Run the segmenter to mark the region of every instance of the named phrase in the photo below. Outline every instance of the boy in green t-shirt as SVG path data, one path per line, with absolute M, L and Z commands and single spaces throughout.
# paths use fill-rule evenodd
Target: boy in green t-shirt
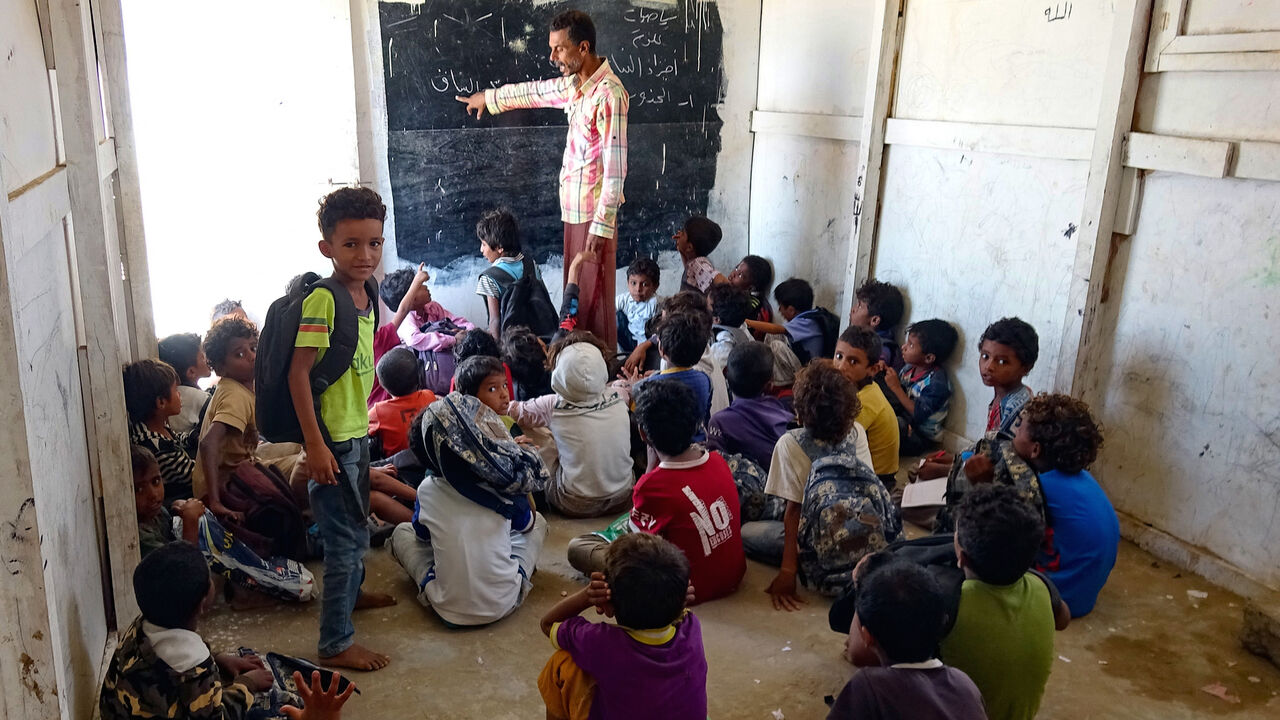
M 322 236 L 318 250 L 334 264 L 331 278 L 339 281 L 350 294 L 358 314 L 358 340 L 351 367 L 320 395 L 320 415 L 329 434 L 327 443 L 317 421 L 311 393 L 310 371 L 328 349 L 335 319 L 335 298 L 329 290 L 317 287 L 304 301 L 288 378 L 290 392 L 304 438 L 310 502 L 325 547 L 325 564 L 319 652 L 322 664 L 372 671 L 387 666 L 389 657 L 355 643 L 351 614 L 357 608 L 394 604 L 393 598 L 362 593 L 363 559 L 370 543 L 366 523 L 370 510 L 368 421 L 366 404 L 372 385 L 374 372 L 373 347 L 375 297 L 370 297 L 365 284 L 381 263 L 386 208 L 377 192 L 363 188 L 340 188 L 322 199 L 317 215 Z

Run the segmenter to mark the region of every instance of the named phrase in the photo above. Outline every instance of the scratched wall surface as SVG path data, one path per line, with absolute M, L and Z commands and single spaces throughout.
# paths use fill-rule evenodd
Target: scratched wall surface
M 553 109 L 515 111 L 479 120 L 469 119 L 454 97 L 505 83 L 552 77 L 555 71 L 547 59 L 547 23 L 560 5 L 503 0 L 462 3 L 379 4 L 388 122 L 389 162 L 397 222 L 397 250 L 402 257 L 425 258 L 438 267 L 477 254 L 473 223 L 484 210 L 505 204 L 520 217 L 525 245 L 541 263 L 561 250 L 562 236 L 556 187 L 566 127 L 565 113 Z M 670 235 L 690 213 L 707 213 L 721 145 L 719 104 L 724 100 L 723 27 L 716 3 L 649 2 L 631 3 L 597 0 L 576 5 L 591 14 L 597 27 L 597 52 L 608 58 L 631 96 L 628 136 L 628 168 L 618 250 L 620 260 L 668 248 Z

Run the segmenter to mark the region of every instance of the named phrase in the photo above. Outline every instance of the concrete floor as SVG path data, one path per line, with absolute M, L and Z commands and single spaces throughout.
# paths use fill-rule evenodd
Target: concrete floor
M 1163 563 L 1125 542 L 1116 568 L 1093 613 L 1057 635 L 1057 660 L 1039 717 L 1058 718 L 1280 718 L 1280 670 L 1239 648 L 1242 600 Z M 537 626 L 543 612 L 584 580 L 566 563 L 565 550 L 569 538 L 602 525 L 602 521 L 553 518 L 530 596 L 511 616 L 489 627 L 451 631 L 414 599 L 415 587 L 384 548 L 370 551 L 366 588 L 396 594 L 399 606 L 356 614 L 357 640 L 394 658 L 390 667 L 376 673 L 353 673 L 362 693 L 347 704 L 344 720 L 544 717 L 535 679 L 552 648 Z M 791 720 L 826 717 L 822 697 L 837 692 L 854 670 L 841 657 L 843 638 L 826 627 L 827 600 L 810 594 L 804 612 L 774 612 L 764 591 L 775 570 L 749 561 L 744 583 L 735 596 L 698 607 L 710 669 L 708 689 L 712 717 L 772 719 L 775 709 Z M 216 651 L 244 646 L 314 658 L 319 608 L 318 602 L 237 613 L 222 605 L 206 618 L 201 630 Z M 1219 682 L 1240 702 L 1231 704 L 1200 689 Z M 1206 599 L 1189 597 L 1188 590 L 1208 591 Z M 322 567 L 312 565 L 319 583 Z

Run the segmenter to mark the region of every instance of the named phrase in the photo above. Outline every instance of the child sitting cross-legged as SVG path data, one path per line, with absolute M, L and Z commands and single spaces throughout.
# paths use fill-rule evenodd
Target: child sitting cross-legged
M 635 416 L 642 437 L 660 461 L 656 468 L 639 478 L 632 493 L 633 507 L 623 532 L 640 532 L 659 535 L 675 544 L 689 559 L 693 583 L 699 588 L 698 602 L 712 600 L 735 592 L 745 572 L 745 558 L 739 533 L 740 511 L 737 489 L 728 465 L 719 454 L 707 451 L 691 439 L 699 423 L 694 397 L 688 387 L 668 379 L 655 379 L 642 384 L 636 393 Z M 603 569 L 610 542 L 603 534 L 589 533 L 569 541 L 568 558 L 571 565 L 586 574 Z
M 551 387 L 553 393 L 529 400 L 509 403 L 506 412 L 522 428 L 549 427 L 558 453 L 548 468 L 551 480 L 546 489 L 547 502 L 569 517 L 592 517 L 620 511 L 630 499 L 633 480 L 630 446 L 630 423 L 626 400 L 614 389 L 608 386 L 607 347 L 589 331 L 575 331 L 551 344 L 549 360 L 552 364 Z
M 165 485 L 165 501 L 171 502 L 192 497 L 192 473 L 196 463 L 186 450 L 187 434 L 174 431 L 167 421 L 181 412 L 182 404 L 179 388 L 180 377 L 169 364 L 153 359 L 143 359 L 123 365 L 122 374 L 126 404 L 130 425 L 130 441 L 149 450 L 156 457 Z
M 141 616 L 122 632 L 119 643 L 108 668 L 98 702 L 103 720 L 161 717 L 181 717 L 196 720 L 239 720 L 247 715 L 254 702 L 254 694 L 272 687 L 272 674 L 256 655 L 243 657 L 231 654 L 214 655 L 197 631 L 198 620 L 212 601 L 214 587 L 204 555 L 192 543 L 177 541 L 150 552 L 134 570 L 133 584 Z
M 780 400 L 767 392 L 774 371 L 774 355 L 764 343 L 752 341 L 735 346 L 729 355 L 725 370 L 726 379 L 733 396 L 730 406 L 712 416 L 707 429 L 707 448 L 725 454 L 741 454 L 764 468 L 770 466 L 776 444 L 794 420 L 794 414 L 784 406 Z
M 899 467 L 899 433 L 896 415 L 879 385 L 873 381 L 874 374 L 881 368 L 880 354 L 881 340 L 872 330 L 850 325 L 840 336 L 835 346 L 834 363 L 837 369 L 857 387 L 861 407 L 856 419 L 865 429 L 875 472 L 888 490 L 892 491 L 896 483 L 895 475 Z
M 944 320 L 931 319 L 913 323 L 907 329 L 906 341 L 901 350 L 903 365 L 899 373 L 886 372 L 887 380 L 884 385 L 898 402 L 899 449 L 900 455 L 920 455 L 938 440 L 949 408 L 952 391 L 946 371 L 942 366 L 954 349 L 958 337 L 955 328 Z
M 179 393 L 182 403 L 182 411 L 170 419 L 170 426 L 178 432 L 189 433 L 199 424 L 201 413 L 210 395 L 198 387 L 198 380 L 211 376 L 211 369 L 201 346 L 201 337 L 193 333 L 181 333 L 168 336 L 160 340 L 157 347 L 159 358 L 174 368 L 179 377 Z
M 865 557 L 858 570 L 856 605 L 844 656 L 862 669 L 844 686 L 831 708 L 827 720 L 863 718 L 909 718 L 921 720 L 986 720 L 981 694 L 971 679 L 962 671 L 945 665 L 935 656 L 947 617 L 947 602 L 936 580 L 920 565 L 879 555 Z M 876 563 L 873 570 L 869 560 L 885 557 L 887 562 Z
M 636 533 L 623 536 L 610 545 L 603 571 L 592 573 L 589 586 L 559 602 L 542 617 L 541 628 L 556 650 L 540 674 L 538 684 L 550 719 L 598 718 L 658 718 L 703 720 L 707 717 L 706 662 L 699 619 L 685 607 L 700 590 L 690 583 L 690 565 L 684 554 L 670 542 L 653 535 Z M 617 623 L 592 623 L 579 615 L 592 606 Z
M 648 322 L 657 313 L 658 299 L 656 294 L 660 281 L 660 270 L 656 261 L 650 257 L 639 256 L 627 268 L 628 291 L 618 295 L 614 302 L 617 307 L 618 343 L 622 350 L 629 353 L 635 349 L 637 345 L 647 337 L 645 329 Z

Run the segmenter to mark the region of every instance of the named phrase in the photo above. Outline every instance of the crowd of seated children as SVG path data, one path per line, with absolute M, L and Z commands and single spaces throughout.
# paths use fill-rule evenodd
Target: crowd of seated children
M 426 406 L 436 401 L 437 397 L 431 390 L 421 388 L 421 370 L 417 355 L 407 347 L 397 346 L 388 351 L 377 363 L 375 369 L 376 377 L 392 398 L 377 403 L 368 410 L 369 434 L 372 443 L 371 458 L 386 458 L 408 448 L 408 429 L 412 420 Z
M 888 375 L 884 385 L 889 391 L 889 397 L 895 401 L 900 437 L 899 450 L 902 455 L 921 455 L 939 439 L 946 416 L 949 410 L 952 391 L 948 375 L 943 365 L 953 352 L 958 339 L 957 330 L 944 320 L 929 319 L 914 323 L 907 328 L 906 340 L 901 349 L 903 365 L 899 373 Z
M 1086 404 L 1070 396 L 1058 394 L 1040 394 L 1028 401 L 1014 427 L 1013 448 L 1037 472 L 1044 505 L 1046 532 L 1035 566 L 1055 583 L 1073 618 L 1090 613 L 1116 561 L 1120 536 L 1117 516 L 1107 496 L 1086 468 L 1096 459 L 1103 437 Z
M 838 332 L 838 319 L 824 308 L 814 306 L 814 292 L 808 282 L 797 278 L 791 278 L 778 284 L 774 291 L 779 316 L 783 319 L 781 324 L 751 320 L 746 321 L 748 326 L 753 332 L 769 334 L 785 334 L 796 357 L 802 365 L 813 359 L 830 357 Z
M 773 269 L 768 260 L 758 255 L 747 255 L 737 264 L 728 277 L 730 284 L 749 292 L 750 307 L 747 319 L 769 323 L 773 323 L 773 311 L 768 299 L 769 292 L 772 287 Z M 755 334 L 756 339 L 762 339 L 762 334 Z
M 650 257 L 639 256 L 627 268 L 628 292 L 619 294 L 615 300 L 618 334 L 618 344 L 623 351 L 629 353 L 634 350 L 637 344 L 648 336 L 646 329 L 648 323 L 655 316 L 660 299 L 656 295 L 660 281 L 660 270 L 656 261 Z
M 836 344 L 833 362 L 836 368 L 857 387 L 860 406 L 856 419 L 866 430 L 868 444 L 872 459 L 872 467 L 887 489 L 892 491 L 896 482 L 895 478 L 899 465 L 899 436 L 896 415 L 878 384 L 873 381 L 874 375 L 880 365 L 880 339 L 875 333 L 857 326 L 850 326 L 843 331 Z
M 182 402 L 178 389 L 179 378 L 176 372 L 169 364 L 153 359 L 143 359 L 125 364 L 121 370 L 127 411 L 130 424 L 130 442 L 146 448 L 157 460 L 165 486 L 165 503 L 192 497 L 192 473 L 196 464 L 187 450 L 187 434 L 174 431 L 167 421 L 181 412 Z
M 169 419 L 170 427 L 177 432 L 191 433 L 199 423 L 202 412 L 210 396 L 198 386 L 198 381 L 211 376 L 211 370 L 201 345 L 201 337 L 193 333 L 181 333 L 168 336 L 158 341 L 158 358 L 175 369 L 179 378 L 179 394 L 182 404 L 182 411 Z
M 692 581 L 698 589 L 698 603 L 719 598 L 735 592 L 745 572 L 745 559 L 740 531 L 740 510 L 737 490 L 730 469 L 720 454 L 709 452 L 692 438 L 699 426 L 696 398 L 685 385 L 667 378 L 644 383 L 636 389 L 635 415 L 641 436 L 661 462 L 635 483 L 627 531 L 660 535 L 678 547 L 689 560 Z M 572 540 L 567 551 L 570 565 L 587 574 L 603 570 L 610 542 L 602 533 L 588 533 Z
M 376 331 L 374 346 L 375 363 L 391 348 L 402 344 L 419 355 L 423 361 L 431 366 L 424 369 L 424 389 L 445 393 L 454 368 L 452 350 L 459 334 L 475 327 L 470 321 L 449 311 L 433 299 L 428 284 L 431 276 L 421 262 L 416 271 L 405 268 L 388 273 L 379 285 L 379 295 L 388 308 L 395 309 L 391 320 Z M 369 405 L 391 398 L 375 377 L 375 382 Z
M 865 525 L 858 534 L 863 546 L 857 552 L 840 554 L 854 563 L 861 555 L 897 538 L 899 522 L 884 487 L 873 475 L 865 431 L 855 420 L 860 404 L 855 386 L 827 361 L 819 359 L 802 369 L 796 380 L 794 406 L 801 427 L 781 435 L 773 451 L 765 492 L 786 501 L 783 520 L 756 520 L 742 524 L 743 543 L 748 556 L 781 568 L 767 590 L 776 609 L 797 610 L 802 602 L 796 593 L 796 582 L 800 572 L 800 555 L 818 556 L 833 549 L 831 543 L 850 530 L 841 523 L 824 523 L 813 517 L 814 537 L 808 547 L 801 547 L 802 508 L 806 503 L 828 499 L 846 499 L 865 508 L 850 518 Z M 851 473 L 872 478 L 874 485 L 864 482 L 823 485 L 815 496 L 814 465 L 833 458 Z M 828 577 L 811 577 L 807 575 L 800 578 L 811 587 L 827 590 Z
M 707 448 L 725 454 L 739 454 L 766 469 L 770 466 L 776 443 L 794 422 L 794 414 L 776 397 L 768 392 L 774 372 L 774 353 L 762 342 L 750 341 L 738 345 L 730 352 L 725 369 L 726 380 L 733 397 L 730 406 L 712 416 L 707 427 Z
M 548 357 L 553 366 L 550 384 L 551 393 L 530 400 L 510 402 L 506 412 L 523 431 L 538 427 L 549 427 L 557 453 L 548 467 L 550 479 L 546 489 L 546 498 L 550 505 L 569 517 L 592 517 L 620 511 L 630 498 L 633 479 L 630 446 L 630 424 L 626 400 L 609 385 L 607 358 L 609 349 L 589 331 L 575 331 L 552 343 Z
M 846 643 L 845 658 L 861 669 L 847 683 L 832 704 L 827 720 L 853 720 L 859 718 L 909 718 L 921 720 L 987 720 L 978 686 L 962 671 L 943 664 L 936 654 L 947 620 L 948 605 L 942 589 L 932 575 L 919 565 L 884 554 L 866 555 L 855 573 L 857 588 L 854 612 Z
M 541 629 L 551 640 L 554 651 L 537 680 L 546 708 L 546 717 L 564 720 L 586 718 L 662 718 L 702 720 L 707 717 L 707 667 L 699 620 L 686 606 L 702 591 L 691 581 L 691 565 L 684 552 L 660 536 L 634 532 L 610 543 L 602 569 L 591 573 L 588 586 L 562 600 L 542 616 Z M 591 607 L 617 623 L 593 623 L 580 615 Z
M 450 627 L 482 625 L 499 620 L 519 606 L 531 588 L 536 559 L 547 534 L 546 520 L 534 510 L 530 493 L 544 490 L 549 476 L 535 449 L 514 441 L 492 407 L 484 402 L 484 394 L 505 394 L 499 372 L 497 360 L 481 356 L 470 358 L 459 367 L 459 389 L 424 409 L 420 427 L 423 435 L 421 463 L 430 471 L 418 487 L 412 520 L 397 526 L 389 542 L 391 553 L 418 587 L 418 601 L 431 609 Z M 490 385 L 479 390 L 479 396 L 463 393 L 475 387 L 466 375 L 488 370 Z
M 895 372 L 901 369 L 903 360 L 896 338 L 896 330 L 904 313 L 904 300 L 900 290 L 895 286 L 887 282 L 869 279 L 855 291 L 855 302 L 850 312 L 849 319 L 850 325 L 874 331 L 882 340 L 881 352 L 878 359 Z
M 710 355 L 723 372 L 730 353 L 735 346 L 751 341 L 753 338 L 746 328 L 745 322 L 750 312 L 750 297 L 747 292 L 728 283 L 721 283 L 713 286 L 707 293 L 707 304 L 712 317 L 712 337 L 710 345 Z
M 680 287 L 681 292 L 690 292 L 705 293 L 713 284 L 727 282 L 727 278 L 717 270 L 707 257 L 717 248 L 722 238 L 722 230 L 718 224 L 702 216 L 691 216 L 673 237 L 684 267 Z

